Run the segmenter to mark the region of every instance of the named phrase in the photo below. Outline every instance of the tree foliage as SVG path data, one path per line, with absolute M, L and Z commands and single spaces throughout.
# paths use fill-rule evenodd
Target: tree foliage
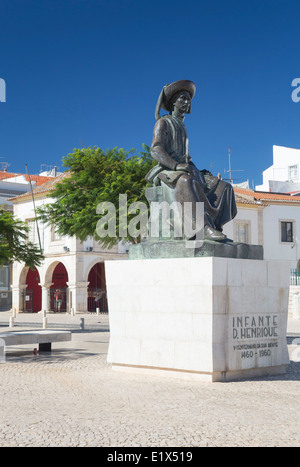
M 0 266 L 13 261 L 24 262 L 28 267 L 33 268 L 41 264 L 44 258 L 42 253 L 37 246 L 27 240 L 28 232 L 28 226 L 20 220 L 14 218 L 12 213 L 4 209 L 0 209 Z
M 144 193 L 146 185 L 145 175 L 155 164 L 149 152 L 149 147 L 143 145 L 145 151 L 134 155 L 135 150 L 126 151 L 122 149 L 115 148 L 104 151 L 96 147 L 76 149 L 70 154 L 63 158 L 63 164 L 68 170 L 68 176 L 63 178 L 56 186 L 49 196 L 53 197 L 55 202 L 49 203 L 38 209 L 39 219 L 54 226 L 60 235 L 75 236 L 83 241 L 90 236 L 94 236 L 97 241 L 105 247 L 111 247 L 121 239 L 119 232 L 119 195 L 124 193 L 127 197 L 127 205 L 139 201 L 146 202 Z M 96 211 L 97 205 L 104 202 L 113 203 L 116 208 L 117 223 L 116 237 L 98 237 L 96 227 L 100 217 Z M 124 240 L 136 243 L 137 239 L 132 237 L 128 234 Z M 127 219 L 130 221 L 130 214 Z

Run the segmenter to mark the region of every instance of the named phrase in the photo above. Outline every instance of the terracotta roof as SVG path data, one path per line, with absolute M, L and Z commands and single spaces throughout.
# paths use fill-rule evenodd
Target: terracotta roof
M 35 195 L 38 194 L 42 194 L 42 193 L 46 194 L 51 191 L 54 190 L 56 184 L 58 183 L 64 178 L 68 177 L 71 173 L 68 171 L 66 171 L 54 178 L 52 177 L 49 179 L 48 177 L 48 181 L 42 185 L 38 186 L 31 191 L 28 192 L 15 197 L 10 199 L 9 201 L 13 201 L 12 202 L 21 200 L 25 198 L 31 197 L 32 193 Z
M 292 196 L 288 194 L 284 194 L 267 192 L 258 192 L 253 190 L 236 187 L 234 187 L 236 202 L 242 204 L 260 204 L 261 201 L 277 201 L 288 202 L 296 204 L 300 204 L 300 197 L 296 196 Z M 67 171 L 54 178 L 44 177 L 39 178 L 46 178 L 49 180 L 33 189 L 33 195 L 45 193 L 46 194 L 54 189 L 56 184 L 63 180 L 65 178 L 70 176 L 70 172 Z M 32 192 L 28 192 L 10 199 L 10 201 L 17 201 L 28 198 Z
M 236 193 L 235 192 L 235 197 L 236 203 L 243 204 L 257 204 L 257 202 L 253 199 L 248 198 L 240 195 Z
M 247 198 L 252 199 L 255 201 L 280 201 L 294 203 L 300 203 L 300 198 L 295 196 L 291 196 L 290 194 L 286 194 L 267 192 L 261 192 L 248 189 L 244 189 L 236 187 L 234 187 L 234 191 L 237 196 L 241 196 Z
M 281 201 L 296 202 L 300 202 L 300 199 L 290 195 L 286 194 L 273 193 L 265 192 L 255 192 L 255 197 L 257 200 L 276 201 Z
M 53 180 L 54 177 L 50 177 L 37 175 L 30 175 L 31 182 L 35 182 L 35 186 L 40 186 L 49 181 L 49 180 Z M 0 171 L 0 180 L 4 180 L 13 178 L 21 176 L 24 176 L 27 182 L 29 182 L 29 178 L 28 174 L 13 173 L 2 171 Z

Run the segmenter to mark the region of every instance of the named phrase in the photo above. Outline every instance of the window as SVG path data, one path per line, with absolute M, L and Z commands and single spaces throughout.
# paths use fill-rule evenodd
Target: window
M 293 242 L 293 222 L 291 221 L 281 221 L 281 242 Z
M 249 222 L 236 222 L 235 225 L 235 230 L 234 234 L 235 240 L 236 242 L 245 243 L 250 243 L 250 226 Z
M 54 227 L 55 226 L 51 226 L 51 241 L 59 241 L 63 240 L 63 237 L 57 233 L 57 232 Z
M 5 265 L 1 267 L 0 268 L 0 290 L 10 290 L 11 274 L 10 265 Z
M 32 243 L 38 243 L 37 227 L 36 222 L 36 221 L 32 219 L 26 221 L 29 229 L 28 236 L 28 241 Z
M 290 181 L 297 180 L 298 180 L 298 165 L 288 166 L 288 176 Z
M 37 223 L 36 219 L 26 219 L 25 221 L 29 230 L 27 236 L 27 242 L 30 242 L 36 245 L 36 246 L 40 246 L 40 242 L 41 243 L 41 247 L 43 250 L 43 243 L 44 243 L 43 239 L 43 235 L 40 234 L 40 227 Z

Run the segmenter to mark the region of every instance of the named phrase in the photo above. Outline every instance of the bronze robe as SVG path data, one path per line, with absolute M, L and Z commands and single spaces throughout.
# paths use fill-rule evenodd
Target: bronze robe
M 222 226 L 231 220 L 236 216 L 237 212 L 234 193 L 232 186 L 228 183 L 215 177 L 208 170 L 198 170 L 193 163 L 189 153 L 187 132 L 184 123 L 171 115 L 167 115 L 160 118 L 156 123 L 153 134 L 153 139 L 151 147 L 151 155 L 159 163 L 146 176 L 147 181 L 156 185 L 162 185 L 164 192 L 164 199 L 170 202 L 175 201 L 184 202 L 185 200 L 180 190 L 178 181 L 182 176 L 189 177 L 191 181 L 196 189 L 189 193 L 189 198 L 185 201 L 200 202 L 204 202 L 205 218 L 204 223 L 222 232 Z M 189 164 L 190 173 L 176 169 L 177 164 Z

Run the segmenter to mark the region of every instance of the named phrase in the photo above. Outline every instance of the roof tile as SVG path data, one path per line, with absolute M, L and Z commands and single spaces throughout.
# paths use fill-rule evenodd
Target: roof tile
M 280 201 L 293 203 L 300 204 L 300 197 L 296 196 L 292 196 L 288 194 L 284 194 L 267 192 L 259 192 L 249 189 L 234 187 L 235 194 L 237 203 L 248 204 L 256 204 L 260 201 Z M 58 176 L 54 178 L 46 177 L 34 176 L 43 179 L 48 179 L 42 184 L 40 179 L 40 182 L 38 186 L 32 190 L 34 194 L 48 193 L 54 189 L 56 184 L 65 178 L 70 176 L 70 172 L 67 171 L 62 173 Z M 11 201 L 16 200 L 21 200 L 31 195 L 31 191 L 23 194 L 11 199 Z M 1 171 L 0 174 L 1 177 Z
M 27 182 L 29 182 L 29 178 L 28 174 L 13 173 L 2 171 L 0 171 L 0 180 L 5 181 L 6 179 L 8 180 L 12 178 L 23 176 L 24 176 Z M 55 177 L 51 177 L 36 175 L 30 175 L 30 178 L 32 182 L 36 182 L 36 186 L 40 186 L 47 182 L 51 180 Z

